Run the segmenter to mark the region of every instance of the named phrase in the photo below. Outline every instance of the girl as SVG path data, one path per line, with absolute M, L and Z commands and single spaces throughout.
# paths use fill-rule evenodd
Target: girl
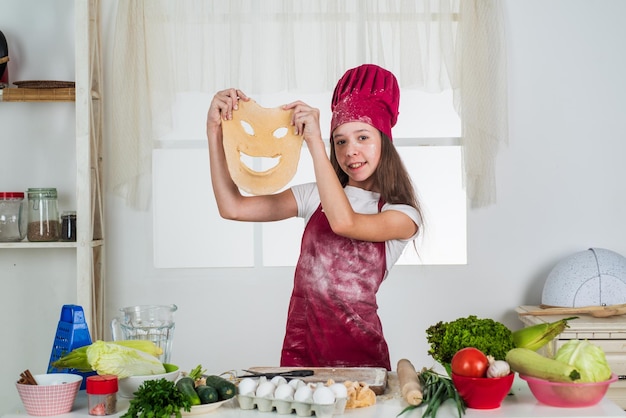
M 381 283 L 408 243 L 417 237 L 422 221 L 421 210 L 410 178 L 392 142 L 391 128 L 396 124 L 399 102 L 399 89 L 395 75 L 376 65 L 367 64 L 348 70 L 338 82 L 333 95 L 329 159 L 321 134 L 318 110 L 298 101 L 282 106 L 286 110 L 293 110 L 292 124 L 296 133 L 302 136 L 312 157 L 316 182 L 295 186 L 276 194 L 260 196 L 243 196 L 230 177 L 224 153 L 221 121 L 232 119 L 232 113 L 237 111 L 239 100 L 248 101 L 248 97 L 240 90 L 230 89 L 218 92 L 213 98 L 208 112 L 207 127 L 212 184 L 220 215 L 227 219 L 256 222 L 281 220 L 296 216 L 304 218 L 306 225 L 302 240 L 300 257 L 296 269 L 281 358 L 281 367 L 383 367 L 391 371 L 388 349 L 377 312 L 376 293 Z

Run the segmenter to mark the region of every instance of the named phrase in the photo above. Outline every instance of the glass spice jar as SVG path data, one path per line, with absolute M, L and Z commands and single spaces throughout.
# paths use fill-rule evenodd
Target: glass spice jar
M 25 196 L 23 192 L 0 192 L 0 242 L 16 242 L 21 241 L 26 237 L 27 217 L 26 207 L 24 198 Z
M 61 214 L 61 226 L 60 241 L 76 241 L 77 237 L 77 227 L 76 223 L 77 219 L 75 211 L 66 211 Z
M 28 215 L 27 237 L 30 242 L 59 241 L 59 218 L 58 211 L 57 192 L 56 188 L 29 188 L 27 191 L 29 208 Z
M 101 416 L 108 415 L 112 415 L 116 413 L 117 407 L 118 377 L 115 375 L 95 375 L 91 376 L 88 376 L 86 382 L 86 391 L 88 398 L 88 409 L 89 415 Z

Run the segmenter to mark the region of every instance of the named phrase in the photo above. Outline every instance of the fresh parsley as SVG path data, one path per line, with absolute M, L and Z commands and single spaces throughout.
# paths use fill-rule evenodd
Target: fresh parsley
M 187 412 L 191 411 L 191 405 L 187 398 L 176 388 L 175 383 L 164 378 L 154 380 L 145 380 L 134 394 L 135 397 L 130 401 L 129 410 L 119 418 L 169 418 L 174 415 L 177 418 L 181 418 L 181 408 Z

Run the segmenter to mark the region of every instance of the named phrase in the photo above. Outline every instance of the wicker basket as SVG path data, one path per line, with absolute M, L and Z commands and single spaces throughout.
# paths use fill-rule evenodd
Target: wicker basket
M 27 80 L 25 81 L 16 81 L 12 83 L 19 88 L 40 89 L 70 88 L 75 88 L 75 82 L 67 81 L 45 80 Z
M 4 88 L 2 91 L 1 100 L 7 102 L 39 102 L 62 101 L 68 102 L 75 101 L 75 88 L 53 88 L 49 89 L 39 88 Z

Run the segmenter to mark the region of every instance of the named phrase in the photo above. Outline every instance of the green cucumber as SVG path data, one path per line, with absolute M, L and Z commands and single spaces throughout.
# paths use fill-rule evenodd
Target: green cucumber
M 214 387 L 206 385 L 198 385 L 195 389 L 200 399 L 202 404 L 208 404 L 216 402 L 219 400 L 219 396 L 218 391 Z
M 195 382 L 191 377 L 186 376 L 181 378 L 176 382 L 176 386 L 179 391 L 187 398 L 192 406 L 198 405 L 202 404 L 199 396 L 195 389 Z
M 206 377 L 206 385 L 214 387 L 218 392 L 219 396 L 219 400 L 224 400 L 232 398 L 236 395 L 237 389 L 234 383 L 226 379 L 216 375 L 210 375 Z

